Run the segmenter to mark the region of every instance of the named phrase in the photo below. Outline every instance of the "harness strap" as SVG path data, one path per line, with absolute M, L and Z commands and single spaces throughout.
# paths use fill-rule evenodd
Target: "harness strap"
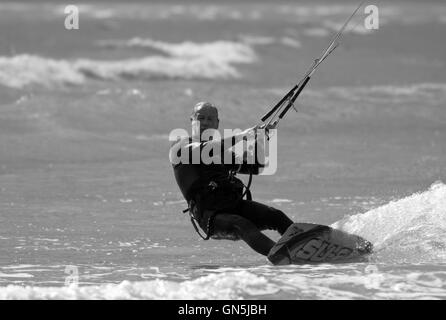
M 251 168 L 249 171 L 249 179 L 247 185 L 244 185 L 245 189 L 245 191 L 242 195 L 241 199 L 243 199 L 246 195 L 246 200 L 252 201 L 252 195 L 250 189 L 250 185 L 251 187 L 253 173 Z
M 208 240 L 210 237 L 211 222 L 213 221 L 215 214 L 215 213 L 210 216 L 208 220 L 208 222 L 206 228 L 205 236 L 202 235 L 197 226 L 196 218 L 193 215 L 191 211 L 190 207 L 189 207 L 185 209 L 184 208 L 183 213 L 189 212 L 191 222 L 195 230 L 200 237 L 204 240 Z
M 213 220 L 214 215 L 213 215 L 208 219 L 208 223 L 206 229 L 205 236 L 203 236 L 199 230 L 199 229 L 196 224 L 195 220 L 196 219 L 191 216 L 191 222 L 194 228 L 197 233 L 203 240 L 207 240 L 209 239 L 211 235 L 210 232 L 211 220 Z

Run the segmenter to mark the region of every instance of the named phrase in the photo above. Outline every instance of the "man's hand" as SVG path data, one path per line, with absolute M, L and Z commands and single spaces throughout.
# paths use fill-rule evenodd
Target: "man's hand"
M 257 124 L 256 126 L 248 128 L 241 132 L 241 135 L 248 136 L 246 135 L 254 134 L 258 127 Z
M 254 127 L 249 128 L 241 132 L 239 135 L 242 139 L 246 141 L 252 136 L 253 140 L 255 138 L 256 134 L 256 133 L 258 126 L 254 126 Z
M 262 124 L 262 125 L 258 127 L 262 129 L 263 129 L 267 131 L 272 129 L 276 129 L 278 125 L 278 121 L 277 120 L 273 122 L 268 124 Z

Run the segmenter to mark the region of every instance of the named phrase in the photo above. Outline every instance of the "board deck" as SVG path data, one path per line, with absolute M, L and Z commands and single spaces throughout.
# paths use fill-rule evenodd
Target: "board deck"
M 335 229 L 328 226 L 306 223 L 293 223 L 287 230 L 271 250 L 268 256 L 269 261 L 275 265 L 296 264 L 318 263 L 351 261 L 365 256 L 371 253 L 373 249 L 372 243 L 359 236 Z

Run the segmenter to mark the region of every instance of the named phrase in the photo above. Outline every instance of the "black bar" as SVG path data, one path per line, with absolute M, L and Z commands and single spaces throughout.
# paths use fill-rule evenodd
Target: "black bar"
M 262 116 L 261 121 L 263 122 L 271 116 L 283 103 L 290 95 L 292 95 L 297 88 L 298 86 L 298 84 L 296 84 L 278 103 L 268 112 L 264 115 Z
M 292 98 L 288 104 L 279 116 L 279 120 L 280 118 L 281 120 L 291 107 L 299 95 L 310 79 L 309 75 L 304 81 Z
M 61 319 L 69 314 L 71 318 L 78 319 L 87 317 L 97 317 L 104 320 L 108 313 L 119 319 L 196 319 L 287 319 L 314 318 L 324 318 L 359 319 L 366 311 L 371 320 L 382 318 L 383 313 L 389 314 L 396 311 L 400 319 L 404 313 L 408 313 L 408 315 L 426 317 L 426 311 L 440 314 L 444 309 L 444 301 L 412 301 L 408 300 L 402 301 L 381 300 L 377 301 L 364 300 L 348 301 L 324 300 L 196 300 L 164 300 L 124 301 L 120 300 L 110 301 L 0 301 L 0 306 L 3 312 L 9 311 L 13 314 L 20 315 L 26 308 L 34 316 L 43 316 L 47 319 Z M 394 309 L 390 313 L 388 309 Z

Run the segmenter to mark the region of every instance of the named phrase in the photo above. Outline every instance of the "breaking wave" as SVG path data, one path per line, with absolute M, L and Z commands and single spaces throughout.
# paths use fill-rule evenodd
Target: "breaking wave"
M 157 41 L 135 37 L 128 40 L 107 40 L 97 41 L 100 46 L 108 48 L 128 48 L 151 49 L 158 50 L 173 56 L 183 56 L 183 57 L 200 55 L 215 54 L 215 43 L 201 45 L 191 42 L 185 42 L 173 45 Z M 251 46 L 260 45 L 268 45 L 279 44 L 295 48 L 301 47 L 301 43 L 295 38 L 288 36 L 283 36 L 278 38 L 267 36 L 261 36 L 249 34 L 241 34 L 237 36 L 238 42 L 219 41 L 220 47 L 220 52 L 224 52 L 230 54 L 230 58 L 234 59 L 234 62 L 250 62 L 255 53 L 247 51 L 252 51 Z M 227 46 L 232 46 L 228 51 Z
M 151 39 L 145 39 L 136 37 L 129 40 L 106 40 L 98 42 L 100 46 L 115 48 L 127 47 L 136 48 L 148 48 L 158 50 L 172 57 L 183 58 L 183 59 L 201 57 L 209 57 L 209 59 L 220 61 L 226 61 L 234 63 L 249 63 L 253 61 L 255 54 L 253 50 L 248 46 L 241 43 L 225 41 L 218 41 L 207 43 L 196 43 L 189 41 L 176 44 L 168 43 Z
M 66 85 L 78 85 L 84 83 L 87 78 L 105 80 L 132 79 L 213 79 L 225 79 L 242 77 L 233 64 L 238 63 L 253 63 L 256 59 L 256 55 L 250 46 L 241 43 L 221 41 L 200 44 L 189 42 L 172 44 L 147 39 L 138 44 L 156 48 L 167 55 L 157 55 L 130 59 L 109 61 L 88 59 L 64 60 L 59 60 L 26 54 L 9 57 L 0 57 L 0 84 L 14 88 L 21 88 L 31 85 L 41 85 L 49 88 Z

